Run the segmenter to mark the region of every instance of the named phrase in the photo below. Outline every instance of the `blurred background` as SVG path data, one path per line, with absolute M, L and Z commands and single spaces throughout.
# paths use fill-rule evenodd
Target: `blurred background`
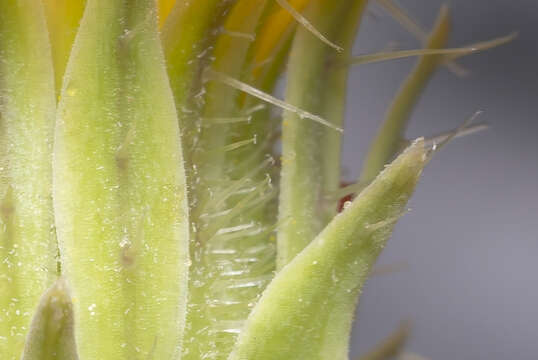
M 367 283 L 357 315 L 360 320 L 353 333 L 352 357 L 364 352 L 396 328 L 402 319 L 412 319 L 413 329 L 407 349 L 432 360 L 453 359 L 538 359 L 538 41 L 537 37 L 538 5 L 534 0 L 452 0 L 453 30 L 450 46 L 459 46 L 505 35 L 517 29 L 519 37 L 510 44 L 478 54 L 467 56 L 458 62 L 471 72 L 466 78 L 459 78 L 442 68 L 432 80 L 413 115 L 407 137 L 427 136 L 456 127 L 477 110 L 485 110 L 479 120 L 488 122 L 491 128 L 478 134 L 456 140 L 437 154 L 426 170 L 410 205 L 412 211 L 401 219 L 378 265 L 407 264 L 406 268 L 394 273 L 374 277 Z M 351 74 L 344 150 L 345 180 L 352 181 L 356 178 L 363 158 L 392 97 L 414 64 L 413 59 L 356 66 Z M 403 49 L 418 48 L 420 44 L 372 2 L 371 11 L 364 19 L 354 53 L 361 54 L 382 50 L 392 43 Z M 399 0 L 399 4 L 410 12 L 426 28 L 431 28 L 442 2 L 437 0 Z

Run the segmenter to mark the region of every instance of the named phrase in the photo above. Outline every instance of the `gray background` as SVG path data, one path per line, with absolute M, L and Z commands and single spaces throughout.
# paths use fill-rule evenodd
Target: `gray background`
M 507 34 L 519 29 L 519 38 L 507 46 L 461 59 L 460 63 L 473 72 L 468 78 L 460 79 L 443 69 L 435 76 L 415 112 L 408 133 L 409 138 L 433 134 L 456 127 L 476 110 L 484 110 L 481 120 L 487 121 L 492 128 L 479 134 L 456 140 L 441 151 L 427 168 L 410 206 L 413 210 L 402 219 L 378 264 L 409 263 L 408 269 L 393 274 L 375 277 L 368 282 L 360 303 L 353 335 L 352 356 L 361 353 L 394 329 L 402 319 L 411 319 L 415 325 L 408 349 L 431 359 L 538 359 L 538 152 L 538 2 L 530 0 L 451 0 L 454 27 L 450 46 L 458 46 Z M 354 69 L 351 76 L 344 149 L 345 179 L 355 178 L 366 150 L 393 95 L 413 64 L 413 60 L 399 60 L 381 64 L 363 65 Z M 419 44 L 380 10 L 365 17 L 355 50 L 356 54 L 378 51 L 394 40 L 402 48 L 416 48 Z M 400 0 L 400 4 L 413 13 L 425 27 L 430 28 L 442 2 L 437 0 Z

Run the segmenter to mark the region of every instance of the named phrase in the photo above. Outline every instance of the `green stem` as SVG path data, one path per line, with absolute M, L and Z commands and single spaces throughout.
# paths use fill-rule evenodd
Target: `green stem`
M 339 61 L 343 60 L 349 57 L 352 52 L 352 49 L 360 23 L 361 18 L 367 5 L 367 1 L 355 1 L 352 8 L 348 9 L 341 20 L 337 35 L 338 43 L 343 46 L 344 51 L 337 54 L 332 54 L 334 61 L 332 66 L 328 66 L 326 75 L 327 79 L 327 83 L 325 87 L 325 92 L 322 96 L 323 105 L 322 116 L 330 121 L 338 127 L 344 128 L 344 122 L 347 93 L 348 77 L 350 67 L 338 65 Z M 341 162 L 342 134 L 334 131 L 327 131 L 322 143 L 323 152 L 321 157 L 323 189 L 324 195 L 332 192 L 340 188 L 341 178 Z M 336 199 L 332 201 L 326 199 L 325 210 L 326 221 L 329 221 L 336 214 L 338 202 Z
M 339 160 L 333 161 L 340 150 L 340 135 L 334 130 L 303 118 L 296 114 L 288 111 L 284 113 L 282 127 L 282 153 L 281 191 L 279 202 L 279 217 L 282 224 L 278 232 L 278 251 L 277 266 L 279 270 L 306 246 L 328 222 L 328 213 L 334 213 L 334 210 L 327 212 L 325 201 L 326 186 L 333 187 L 339 174 Z M 315 114 L 326 114 L 330 116 L 327 120 L 338 128 L 342 121 L 342 109 L 334 109 L 343 104 L 345 93 L 345 77 L 347 70 L 330 68 L 335 50 L 329 47 L 306 29 L 299 27 L 297 31 L 292 48 L 288 67 L 289 73 L 286 94 L 286 102 Z M 344 42 L 350 48 L 357 24 L 366 2 L 361 0 L 318 1 L 312 2 L 305 15 L 319 31 L 331 39 L 336 38 Z

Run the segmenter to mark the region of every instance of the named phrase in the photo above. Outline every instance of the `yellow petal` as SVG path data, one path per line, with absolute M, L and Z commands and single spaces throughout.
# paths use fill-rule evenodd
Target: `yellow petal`
M 158 7 L 159 11 L 159 27 L 163 28 L 162 27 L 165 22 L 166 19 L 170 13 L 176 1 L 177 0 L 157 0 Z
M 72 46 L 86 2 L 85 0 L 43 0 L 49 33 L 52 51 L 55 76 L 55 81 L 56 93 L 59 94 L 61 87 L 63 77 Z
M 255 78 L 261 74 L 261 67 L 258 65 L 262 64 L 276 54 L 286 38 L 285 36 L 286 32 L 296 24 L 291 13 L 279 5 L 275 2 L 270 14 L 260 30 L 258 43 L 256 47 L 254 58 L 254 66 L 253 70 Z M 289 0 L 288 3 L 295 9 L 300 12 L 308 5 L 311 0 Z

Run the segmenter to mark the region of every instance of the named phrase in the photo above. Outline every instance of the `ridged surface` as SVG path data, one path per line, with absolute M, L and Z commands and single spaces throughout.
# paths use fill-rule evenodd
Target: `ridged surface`
M 192 232 L 191 254 L 193 261 L 189 292 L 189 307 L 183 359 L 225 359 L 230 351 L 243 326 L 245 320 L 262 291 L 271 279 L 274 268 L 275 248 L 270 239 L 275 229 L 274 202 L 277 193 L 271 178 L 274 161 L 270 154 L 269 138 L 272 134 L 261 131 L 267 128 L 265 117 L 260 117 L 259 107 L 241 107 L 238 92 L 218 82 L 208 82 L 198 98 L 198 108 L 194 112 L 200 114 L 197 137 L 196 149 L 192 155 L 194 167 L 191 171 L 192 190 L 191 197 L 193 227 Z M 266 0 L 238 2 L 230 14 L 216 43 L 214 53 L 215 59 L 210 67 L 236 77 L 241 77 L 252 41 L 238 34 L 255 34 L 259 18 L 262 14 Z
M 54 158 L 54 189 L 55 211 L 63 266 L 73 297 L 77 345 L 81 359 L 178 359 L 186 307 L 188 256 L 188 215 L 185 178 L 178 124 L 172 94 L 169 87 L 158 32 L 154 0 L 134 0 L 124 1 L 90 0 L 87 5 L 68 65 L 58 112 Z
M 27 337 L 23 355 L 21 360 L 78 360 L 75 341 L 73 311 L 70 295 L 64 280 L 60 278 L 44 293 L 37 308 L 29 331 Z
M 57 248 L 53 225 L 51 189 L 52 177 L 52 143 L 55 109 L 53 68 L 42 5 L 39 0 L 21 1 L 0 1 L 0 359 L 15 360 L 20 358 L 32 316 L 42 294 L 53 282 L 57 272 Z
M 229 360 L 276 360 L 280 359 L 297 360 L 307 359 L 318 360 L 330 359 L 343 360 L 348 358 L 349 335 L 354 311 L 360 291 L 377 257 L 385 245 L 396 222 L 405 211 L 406 204 L 412 193 L 427 159 L 423 141 L 419 139 L 379 175 L 341 214 L 337 215 L 319 235 L 307 247 L 279 272 L 264 293 L 252 312 Z

